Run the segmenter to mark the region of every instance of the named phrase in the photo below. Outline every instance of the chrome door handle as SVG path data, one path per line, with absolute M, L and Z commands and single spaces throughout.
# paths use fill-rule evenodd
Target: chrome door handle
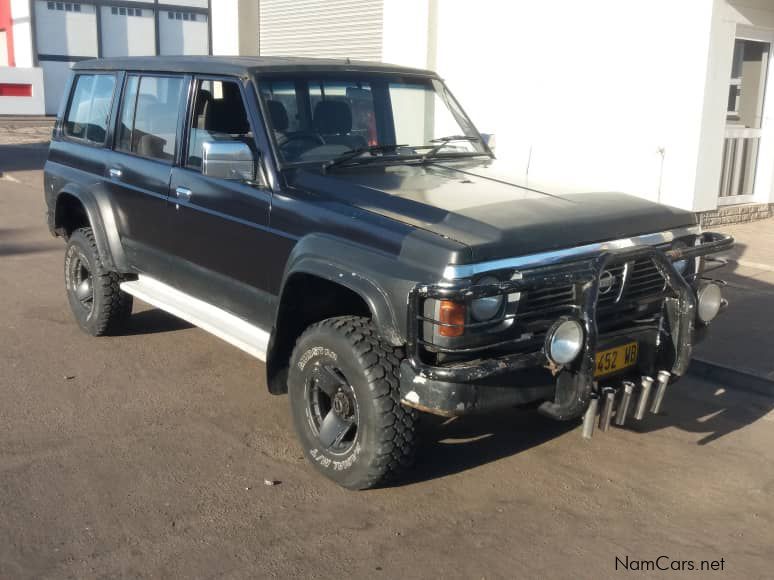
M 178 198 L 182 199 L 184 201 L 189 201 L 192 195 L 192 191 L 190 189 L 182 187 L 177 187 L 175 191 Z
M 109 174 L 111 178 L 121 178 L 122 176 L 122 172 L 120 169 L 114 168 L 110 168 L 109 170 Z

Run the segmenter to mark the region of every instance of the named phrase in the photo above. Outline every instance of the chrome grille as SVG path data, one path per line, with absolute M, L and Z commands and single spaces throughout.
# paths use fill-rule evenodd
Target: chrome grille
M 650 257 L 638 260 L 611 266 L 601 274 L 607 279 L 606 283 L 601 282 L 598 297 L 598 309 L 608 311 L 629 302 L 662 296 L 666 288 L 666 281 Z M 576 290 L 572 284 L 564 286 L 548 287 L 523 293 L 518 305 L 517 318 L 534 320 L 544 316 L 552 315 L 577 304 Z
M 661 294 L 666 289 L 666 281 L 650 258 L 638 260 L 633 263 L 631 273 L 626 282 L 626 286 L 624 290 L 624 298 L 633 300 Z
M 604 271 L 600 279 L 600 284 L 598 300 L 598 307 L 604 308 L 618 302 L 621 297 L 621 291 L 629 269 L 629 264 L 622 264 L 608 268 Z
M 524 317 L 536 316 L 542 314 L 546 314 L 550 311 L 567 307 L 575 304 L 575 294 L 573 285 L 542 288 L 524 293 L 520 301 L 518 308 L 518 316 Z

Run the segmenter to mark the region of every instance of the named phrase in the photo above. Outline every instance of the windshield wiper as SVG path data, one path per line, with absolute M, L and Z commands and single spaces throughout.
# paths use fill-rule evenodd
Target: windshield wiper
M 341 165 L 358 157 L 366 153 L 371 153 L 373 157 L 365 157 L 361 161 L 369 161 L 373 159 L 378 159 L 376 153 L 394 150 L 400 147 L 406 147 L 406 145 L 400 145 L 384 144 L 382 145 L 375 145 L 353 149 L 342 154 L 334 158 L 324 161 L 321 166 L 324 174 L 330 168 Z
M 429 142 L 438 143 L 432 147 L 420 158 L 423 162 L 430 158 L 434 157 L 434 156 L 451 142 L 456 141 L 461 141 L 476 142 L 480 141 L 479 137 L 463 135 L 454 135 L 433 139 Z

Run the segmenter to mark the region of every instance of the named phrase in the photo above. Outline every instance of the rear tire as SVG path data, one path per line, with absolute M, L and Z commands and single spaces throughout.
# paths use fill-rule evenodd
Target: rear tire
M 66 248 L 64 264 L 65 284 L 69 303 L 76 321 L 84 332 L 93 336 L 115 333 L 121 329 L 131 314 L 133 302 L 132 296 L 120 290 L 120 283 L 123 279 L 118 273 L 106 270 L 101 261 L 92 229 L 86 227 L 75 230 L 69 238 Z
M 416 445 L 415 428 L 417 412 L 401 405 L 399 401 L 399 368 L 402 352 L 380 339 L 373 323 L 367 317 L 345 316 L 325 320 L 309 327 L 298 340 L 291 357 L 288 381 L 288 392 L 294 424 L 306 458 L 324 475 L 347 489 L 366 489 L 383 485 L 393 480 L 412 463 Z

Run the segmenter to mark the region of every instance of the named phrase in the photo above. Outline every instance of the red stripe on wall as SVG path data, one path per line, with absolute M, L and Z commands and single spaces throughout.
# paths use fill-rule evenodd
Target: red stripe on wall
M 32 97 L 32 85 L 30 84 L 0 83 L 0 97 Z

